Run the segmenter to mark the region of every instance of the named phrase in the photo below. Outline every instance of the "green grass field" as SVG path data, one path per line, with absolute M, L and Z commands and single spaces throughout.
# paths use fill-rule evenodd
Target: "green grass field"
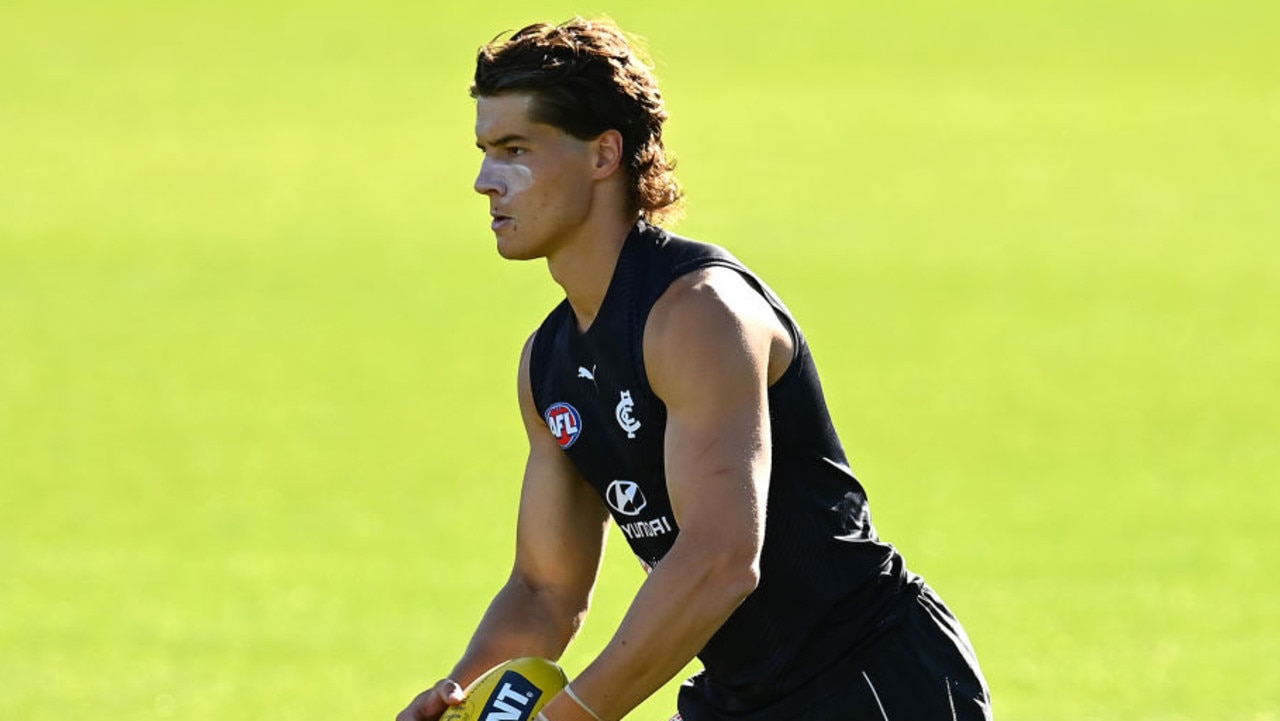
M 841 432 L 869 492 L 879 528 L 942 593 L 969 627 L 994 691 L 998 718 L 1009 720 L 1280 720 L 1280 531 L 1280 339 L 1280 5 L 1260 0 L 843 3 L 813 0 L 741 11 L 736 3 L 350 3 L 13 2 L 0 7 L 0 719 L 387 719 L 454 662 L 492 593 L 507 575 L 523 443 L 513 395 L 519 345 L 559 296 L 541 264 L 507 264 L 495 255 L 484 201 L 469 190 L 477 164 L 467 86 L 477 45 L 532 20 L 605 12 L 650 40 L 672 113 L 669 134 L 691 202 L 680 232 L 729 246 L 783 294 L 813 341 Z M 605 643 L 643 574 L 615 537 L 591 619 L 563 662 L 572 675 Z M 628 718 L 666 721 L 675 699 L 670 686 Z

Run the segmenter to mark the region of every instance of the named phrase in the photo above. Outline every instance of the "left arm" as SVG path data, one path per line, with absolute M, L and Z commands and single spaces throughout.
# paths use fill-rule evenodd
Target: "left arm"
M 668 414 L 665 448 L 667 484 L 680 532 L 672 548 L 645 581 L 610 644 L 573 682 L 574 691 L 605 721 L 621 718 L 680 671 L 702 648 L 758 583 L 771 459 L 768 387 L 790 360 L 791 339 L 768 304 L 735 271 L 709 268 L 678 280 L 656 304 L 646 327 L 644 351 L 649 383 L 666 405 Z M 592 721 L 573 701 L 561 695 L 548 704 L 545 715 L 552 721 Z

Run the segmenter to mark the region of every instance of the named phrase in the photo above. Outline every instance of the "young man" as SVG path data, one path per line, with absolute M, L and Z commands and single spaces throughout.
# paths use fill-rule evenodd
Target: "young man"
M 677 237 L 653 225 L 682 198 L 662 143 L 663 103 L 653 75 L 614 24 L 578 19 L 559 26 L 536 24 L 480 49 L 472 94 L 477 103 L 476 138 L 483 157 L 474 189 L 488 198 L 498 252 L 509 259 L 543 258 L 566 297 L 528 341 L 520 358 L 518 393 L 530 448 L 521 492 L 514 566 L 451 675 L 414 699 L 398 719 L 431 721 L 460 700 L 460 688 L 498 662 L 521 656 L 559 658 L 587 612 L 612 515 L 649 573 L 611 642 L 542 712 L 548 721 L 618 721 L 698 655 L 706 670 L 684 685 L 677 702 L 685 721 L 805 719 L 989 719 L 989 695 L 966 635 L 941 601 L 891 546 L 876 538 L 863 488 L 852 473 L 830 419 L 809 347 L 787 309 L 760 280 L 723 249 Z

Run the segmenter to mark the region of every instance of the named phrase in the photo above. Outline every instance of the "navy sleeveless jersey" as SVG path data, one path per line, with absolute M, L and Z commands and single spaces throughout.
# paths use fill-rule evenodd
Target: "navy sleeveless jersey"
M 768 287 L 723 248 L 682 238 L 640 221 L 626 240 L 602 305 L 589 330 L 581 332 L 567 300 L 553 310 L 536 333 L 531 352 L 530 371 L 534 401 L 554 437 L 582 475 L 602 497 L 637 557 L 650 569 L 659 564 L 680 531 L 667 494 L 664 469 L 665 406 L 648 385 L 643 358 L 643 331 L 652 306 L 675 279 L 701 268 L 720 265 L 738 271 L 766 298 L 790 329 L 796 352 L 787 370 L 768 393 L 774 451 L 759 585 L 698 654 L 705 668 L 709 701 L 724 715 L 738 715 L 774 705 L 850 653 L 886 622 L 896 601 L 918 583 L 891 545 L 880 542 L 871 522 L 864 489 L 852 473 L 832 423 L 807 342 L 788 310 Z

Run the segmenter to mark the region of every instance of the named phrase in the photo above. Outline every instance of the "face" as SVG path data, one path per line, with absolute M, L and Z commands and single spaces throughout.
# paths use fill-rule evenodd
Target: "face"
M 550 256 L 570 242 L 586 220 L 591 208 L 593 163 L 592 144 L 575 138 L 553 126 L 533 122 L 528 118 L 533 97 L 520 92 L 494 96 L 481 96 L 477 100 L 476 140 L 484 155 L 474 189 L 488 198 L 499 254 L 508 259 L 527 259 Z

